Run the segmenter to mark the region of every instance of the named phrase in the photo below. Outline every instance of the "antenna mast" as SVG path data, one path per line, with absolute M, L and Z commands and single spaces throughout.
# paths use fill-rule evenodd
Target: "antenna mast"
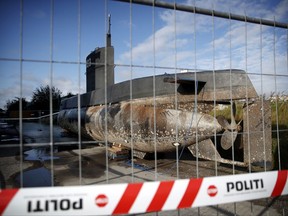
M 106 34 L 110 35 L 111 33 L 111 14 L 108 14 L 108 33 Z
M 108 30 L 106 38 L 106 44 L 107 48 L 109 46 L 111 46 L 111 14 L 108 14 Z

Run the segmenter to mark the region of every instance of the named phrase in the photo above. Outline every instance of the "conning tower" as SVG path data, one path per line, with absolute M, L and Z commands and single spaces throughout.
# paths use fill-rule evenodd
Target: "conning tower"
M 106 35 L 106 47 L 97 48 L 89 54 L 86 58 L 86 92 L 88 92 L 99 89 L 104 88 L 105 88 L 105 80 L 107 83 L 107 87 L 114 84 L 114 48 L 111 44 L 111 16 L 109 13 L 108 18 L 108 31 Z

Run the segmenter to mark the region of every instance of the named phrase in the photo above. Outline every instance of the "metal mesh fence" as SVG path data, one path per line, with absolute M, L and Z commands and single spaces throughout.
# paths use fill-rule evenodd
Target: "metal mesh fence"
M 288 23 L 276 21 L 275 17 L 264 19 L 231 12 L 237 4 L 225 5 L 217 1 L 206 7 L 199 2 L 149 1 L 73 1 L 69 2 L 47 1 L 30 2 L 22 1 L 1 2 L 2 20 L 0 26 L 5 36 L 0 37 L 1 102 L 0 178 L 1 188 L 12 188 L 106 184 L 173 180 L 287 169 L 288 105 L 287 87 L 288 79 Z M 269 213 L 283 215 L 287 214 L 287 197 L 281 197 L 229 205 L 165 213 L 173 215 L 196 214 L 200 215 L 223 214 L 258 214 Z M 287 2 L 283 1 L 277 7 L 280 18 L 287 18 L 287 11 L 278 8 L 287 8 Z M 245 2 L 247 13 L 252 11 L 249 4 Z M 217 10 L 220 4 L 227 11 Z M 262 5 L 254 3 L 256 9 Z

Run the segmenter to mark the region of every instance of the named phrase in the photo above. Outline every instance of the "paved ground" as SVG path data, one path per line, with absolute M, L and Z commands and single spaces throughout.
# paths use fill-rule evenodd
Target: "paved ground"
M 43 148 L 25 151 L 22 163 L 18 153 L 20 148 L 5 148 L 5 155 L 3 150 L 0 155 L 0 175 L 1 187 L 5 186 L 8 188 L 20 186 L 21 179 L 19 174 L 21 169 L 23 170 L 23 186 L 29 187 L 36 186 L 52 186 L 51 176 L 53 176 L 54 186 L 87 185 L 96 184 L 138 182 L 158 180 L 173 180 L 179 178 L 191 178 L 220 175 L 228 175 L 233 173 L 233 169 L 229 166 L 209 161 L 197 161 L 191 157 L 190 153 L 184 151 L 178 164 L 175 163 L 175 153 L 159 156 L 155 165 L 155 159 L 147 160 L 124 160 L 114 161 L 106 160 L 106 151 L 105 147 L 96 147 L 91 145 L 81 150 L 73 148 L 58 149 L 58 152 L 53 152 L 52 158 L 50 149 Z M 251 202 L 240 202 L 240 203 L 180 210 L 181 211 L 173 211 L 144 214 L 141 215 L 274 215 L 288 215 L 288 198 L 285 196 L 274 200 L 270 199 L 264 199 Z M 246 169 L 234 169 L 235 174 L 240 173 L 245 173 Z M 38 133 L 43 133 L 39 129 Z
M 158 159 L 157 166 L 157 175 L 154 168 L 155 164 L 154 160 L 135 160 L 133 169 L 129 160 L 119 161 L 108 161 L 108 170 L 106 166 L 106 152 L 104 147 L 85 148 L 81 151 L 76 149 L 58 152 L 54 152 L 54 160 L 40 160 L 23 161 L 22 165 L 24 170 L 24 186 L 31 186 L 31 179 L 38 179 L 32 183 L 39 186 L 49 186 L 51 180 L 47 172 L 53 171 L 54 181 L 57 186 L 102 184 L 107 182 L 110 183 L 138 182 L 156 180 L 171 180 L 176 179 L 176 165 L 174 159 Z M 281 200 L 273 204 L 270 208 L 266 207 L 271 200 L 262 200 L 255 202 L 242 202 L 234 204 L 228 204 L 216 206 L 189 209 L 185 209 L 178 211 L 172 211 L 144 214 L 141 215 L 235 215 L 271 215 L 287 215 L 287 206 L 284 213 L 284 205 L 287 205 L 287 198 L 282 197 Z M 0 157 L 0 169 L 5 179 L 7 187 L 19 186 L 19 176 L 18 178 L 20 162 L 19 157 L 12 156 L 8 157 Z M 179 177 L 183 178 L 196 177 L 196 160 L 184 160 L 179 162 Z M 199 177 L 215 175 L 215 162 L 199 161 L 198 166 Z M 232 172 L 231 168 L 218 165 L 218 175 L 226 175 Z M 81 162 L 81 167 L 79 170 L 79 159 Z M 239 173 L 244 172 L 238 170 Z M 43 157 L 41 159 L 48 159 Z

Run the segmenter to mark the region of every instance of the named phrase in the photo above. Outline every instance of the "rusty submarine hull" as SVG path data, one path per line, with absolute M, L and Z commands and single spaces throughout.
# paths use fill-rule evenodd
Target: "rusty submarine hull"
M 220 162 L 245 166 L 249 164 L 263 164 L 262 145 L 259 141 L 264 137 L 263 128 L 259 122 L 263 122 L 268 127 L 264 129 L 271 132 L 271 123 L 269 124 L 269 117 L 258 116 L 257 123 L 250 120 L 262 109 L 257 100 L 258 96 L 248 76 L 245 71 L 230 69 L 226 70 L 191 72 L 175 74 L 166 74 L 141 78 L 110 85 L 105 88 L 99 88 L 93 91 L 61 101 L 61 109 L 58 115 L 58 123 L 64 129 L 77 134 L 81 131 L 81 135 L 89 137 L 94 140 L 111 145 L 116 144 L 122 148 L 142 153 L 143 158 L 146 153 L 157 152 L 175 151 L 177 147 L 188 147 L 193 156 L 209 160 L 215 160 Z M 241 122 L 236 123 L 233 114 L 230 121 L 211 114 L 215 108 L 221 105 L 232 107 L 231 101 L 243 104 L 243 118 Z M 266 144 L 265 153 L 269 166 L 272 159 L 271 152 L 271 138 L 265 136 Z M 235 153 L 236 158 L 227 155 L 227 151 L 231 156 L 231 151 L 240 151 Z M 247 135 L 253 130 L 258 132 L 251 136 Z M 269 115 L 269 106 L 264 105 Z M 254 110 L 252 115 L 247 111 Z M 131 87 L 133 95 L 130 95 Z M 77 102 L 80 97 L 80 103 Z M 249 155 L 253 154 L 253 158 Z
M 172 151 L 175 150 L 175 145 L 189 146 L 199 141 L 205 140 L 222 130 L 222 128 L 215 118 L 210 115 L 187 111 L 176 110 L 172 109 L 155 108 L 151 106 L 147 106 L 135 104 L 128 102 L 123 102 L 107 106 L 94 106 L 81 109 L 81 113 L 83 117 L 81 120 L 82 128 L 82 133 L 90 137 L 95 140 L 99 140 L 103 141 L 107 139 L 108 143 L 116 143 L 128 149 L 133 149 L 138 151 L 151 153 L 155 151 L 160 152 Z M 61 111 L 58 117 L 61 127 L 78 134 L 78 109 L 73 109 L 68 111 Z
M 118 153 L 122 149 L 131 150 L 132 156 L 144 158 L 146 153 L 174 151 L 180 147 L 187 147 L 194 157 L 242 166 L 254 165 L 264 167 L 268 169 L 272 168 L 271 109 L 269 103 L 260 100 L 248 75 L 245 71 L 236 69 L 196 71 L 176 71 L 178 73 L 149 76 L 130 80 L 119 83 L 114 83 L 114 48 L 111 41 L 111 14 L 108 18 L 108 31 L 106 35 L 106 46 L 97 48 L 86 57 L 86 93 L 62 100 L 58 117 L 58 124 L 64 129 L 82 136 L 86 136 L 100 143 L 111 146 L 111 154 L 114 155 L 116 144 Z M 222 116 L 216 116 L 216 109 L 222 106 L 227 106 L 231 111 L 230 121 Z M 241 104 L 243 115 L 242 119 L 236 123 L 235 117 L 236 113 L 236 103 Z

